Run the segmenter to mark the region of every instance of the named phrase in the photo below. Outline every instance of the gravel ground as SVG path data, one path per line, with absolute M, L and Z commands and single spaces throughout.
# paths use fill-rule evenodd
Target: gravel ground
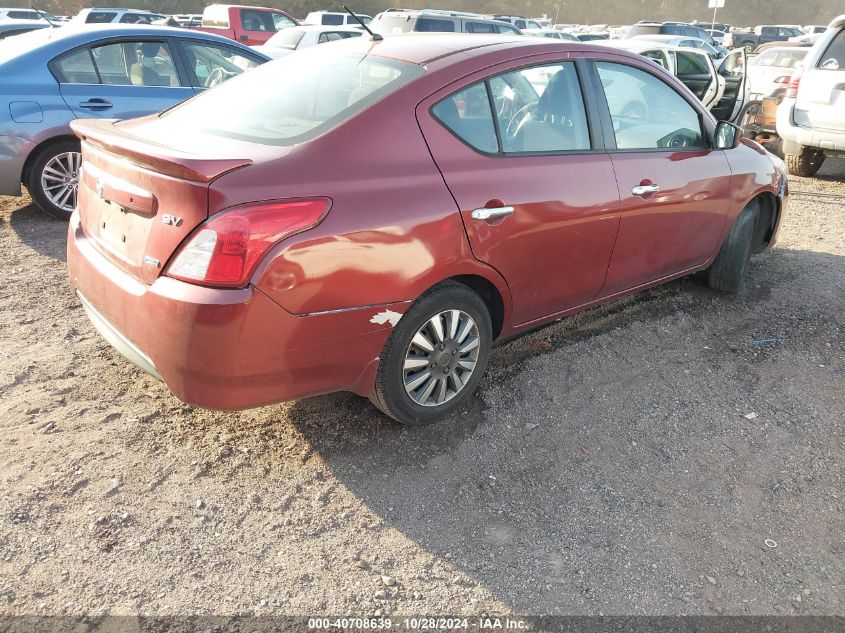
M 681 280 L 567 319 L 496 349 L 477 398 L 462 417 L 424 430 L 405 430 L 390 422 L 359 397 L 340 394 L 238 413 L 215 413 L 183 406 L 158 382 L 131 367 L 95 333 L 66 285 L 64 227 L 20 200 L 0 197 L 0 405 L 0 614 L 434 614 L 438 613 L 595 614 L 844 614 L 843 466 L 845 392 L 845 162 L 830 161 L 816 179 L 791 179 L 794 194 L 778 247 L 752 260 L 744 291 L 737 297 L 716 296 L 695 279 Z

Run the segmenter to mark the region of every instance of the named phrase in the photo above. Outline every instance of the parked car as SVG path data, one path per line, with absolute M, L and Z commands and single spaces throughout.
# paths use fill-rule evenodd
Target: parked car
M 87 8 L 82 10 L 69 21 L 73 23 L 100 24 L 120 23 L 123 24 L 152 24 L 154 21 L 166 18 L 165 14 L 155 13 L 144 10 L 134 10 L 115 8 Z
M 21 8 L 0 8 L 0 21 L 13 20 L 45 20 L 45 16 L 47 21 L 60 22 L 60 18 L 46 11 Z
M 777 111 L 777 131 L 782 139 L 786 163 L 792 175 L 811 176 L 815 174 L 828 156 L 845 158 L 845 14 L 833 20 L 821 38 L 809 51 L 802 66 L 796 67 L 791 76 L 785 96 Z
M 632 39 L 614 40 L 600 43 L 601 45 L 623 50 L 641 55 L 661 66 L 677 77 L 702 103 L 719 120 L 735 122 L 739 120 L 747 99 L 747 85 L 745 79 L 746 57 L 744 50 L 734 51 L 717 63 L 703 49 L 670 46 L 664 42 L 636 37 Z
M 650 36 L 661 35 L 683 36 L 689 38 L 697 38 L 709 42 L 712 38 L 703 28 L 694 25 L 678 22 L 664 22 L 642 21 L 632 25 L 625 35 L 625 38 L 629 39 L 637 36 L 646 35 Z
M 311 46 L 362 36 L 363 32 L 361 28 L 342 26 L 302 25 L 279 31 L 263 45 L 252 48 L 274 59 Z
M 711 57 L 716 60 L 724 58 L 730 51 L 721 45 L 711 43 L 702 39 L 682 36 L 664 35 L 640 35 L 629 39 L 640 40 L 644 40 L 663 43 L 668 46 L 672 47 L 695 48 L 703 51 Z
M 784 96 L 792 73 L 797 66 L 802 64 L 810 49 L 792 46 L 782 46 L 775 48 L 770 48 L 749 59 L 747 80 L 749 96 L 747 104 L 743 111 L 741 126 L 746 136 L 757 141 L 769 151 L 783 158 L 781 140 L 776 129 L 776 111 Z
M 778 42 L 785 41 L 792 37 L 800 36 L 803 33 L 795 27 L 771 25 L 769 26 L 758 26 L 751 32 L 747 32 L 733 31 L 725 36 L 723 42 L 726 47 L 733 48 L 743 47 L 749 52 L 754 52 L 760 45 L 772 42 Z
M 50 24 L 44 20 L 28 20 L 9 19 L 0 21 L 0 41 L 8 38 L 44 28 L 49 28 Z
M 475 15 L 452 12 L 429 10 L 422 11 L 398 11 L 384 12 L 378 15 L 369 26 L 374 32 L 384 35 L 391 35 L 412 32 L 439 32 L 521 34 L 520 30 L 512 24 Z
M 600 32 L 585 32 L 583 33 L 578 33 L 574 34 L 577 39 L 581 42 L 599 42 L 609 40 L 609 34 Z
M 294 18 L 285 12 L 277 9 L 236 5 L 225 5 L 217 4 L 207 6 L 203 13 L 202 25 L 194 30 L 212 33 L 252 46 L 264 44 L 277 32 L 297 25 L 298 23 Z
M 359 26 L 359 22 L 355 20 L 353 16 L 346 12 L 318 11 L 314 12 L 310 12 L 303 21 L 303 24 L 313 25 L 336 26 L 342 25 Z M 365 25 L 369 25 L 373 18 L 371 16 L 363 14 L 355 14 Z
M 329 46 L 317 46 L 265 65 L 162 114 L 126 122 L 78 121 L 72 125 L 83 142 L 84 169 L 79 201 L 68 232 L 68 264 L 71 286 L 97 329 L 127 358 L 160 379 L 183 401 L 213 409 L 246 408 L 343 389 L 367 396 L 386 414 L 405 424 L 428 424 L 464 407 L 482 378 L 493 341 L 520 334 L 563 316 L 673 278 L 705 270 L 711 286 L 721 292 L 738 289 L 749 256 L 773 244 L 783 215 L 787 189 L 784 165 L 729 123 L 718 123 L 677 79 L 646 58 L 607 48 L 530 37 L 420 35 L 415 37 L 357 38 Z M 632 101 L 647 105 L 645 117 L 623 114 Z
M 569 33 L 549 28 L 544 28 L 536 29 L 532 28 L 530 29 L 523 29 L 522 31 L 524 35 L 536 37 L 541 37 L 566 41 L 580 41 L 577 37 Z
M 54 216 L 67 219 L 75 206 L 80 162 L 79 143 L 70 130 L 69 123 L 76 118 L 131 118 L 163 110 L 268 59 L 265 55 L 219 37 L 175 28 L 134 25 L 83 25 L 32 32 L 0 42 L 0 195 L 20 195 L 23 183 L 39 207 Z

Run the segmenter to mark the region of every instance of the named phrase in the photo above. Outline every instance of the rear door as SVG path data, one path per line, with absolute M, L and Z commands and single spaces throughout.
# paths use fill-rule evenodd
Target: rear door
M 149 114 L 165 109 L 188 98 L 195 93 L 177 70 L 170 41 L 162 39 L 133 39 L 112 41 L 75 50 L 51 62 L 50 67 L 60 84 L 60 91 L 65 102 L 78 118 L 132 118 Z
M 497 270 L 506 280 L 513 296 L 513 324 L 524 324 L 590 302 L 602 288 L 619 221 L 619 198 L 610 157 L 603 151 L 601 137 L 588 124 L 588 112 L 595 112 L 595 96 L 590 90 L 582 91 L 579 80 L 585 76 L 575 63 L 546 55 L 532 58 L 532 67 L 516 60 L 482 71 L 436 93 L 418 106 L 417 117 L 434 158 L 459 207 L 474 256 Z
M 821 129 L 841 132 L 845 131 L 845 28 L 841 28 L 823 51 L 813 68 L 805 69 L 801 77 L 800 85 L 796 102 L 794 118 L 799 125 Z
M 717 120 L 736 122 L 747 100 L 748 85 L 747 78 L 747 54 L 744 48 L 740 48 L 733 51 L 720 61 L 718 72 L 724 83 L 724 91 L 717 103 L 711 108 L 711 112 Z

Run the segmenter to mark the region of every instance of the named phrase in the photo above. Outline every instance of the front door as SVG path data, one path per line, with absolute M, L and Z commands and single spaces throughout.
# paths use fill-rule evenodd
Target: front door
M 723 78 L 725 86 L 724 91 L 717 104 L 711 108 L 711 113 L 719 120 L 736 122 L 746 101 L 747 85 L 747 53 L 743 47 L 733 51 L 721 60 L 718 70 L 719 75 Z
M 605 152 L 592 150 L 597 142 L 591 134 L 575 61 L 550 61 L 522 69 L 515 61 L 464 80 L 460 86 L 443 90 L 418 106 L 418 118 L 435 160 L 459 207 L 474 256 L 495 268 L 505 278 L 513 297 L 513 325 L 521 325 L 592 301 L 603 285 L 619 222 L 619 199 L 611 160 Z
M 730 201 L 730 171 L 724 152 L 709 149 L 700 111 L 673 87 L 654 74 L 632 65 L 598 60 L 596 66 L 606 100 L 616 148 L 610 152 L 621 197 L 621 222 L 602 297 L 606 297 L 695 267 L 706 262 L 716 249 L 728 214 Z

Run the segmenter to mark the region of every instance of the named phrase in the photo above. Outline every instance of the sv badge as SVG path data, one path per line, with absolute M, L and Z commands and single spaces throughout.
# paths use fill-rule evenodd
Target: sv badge
M 183 218 L 168 214 L 163 214 L 161 221 L 165 224 L 178 227 L 182 224 L 182 219 Z

